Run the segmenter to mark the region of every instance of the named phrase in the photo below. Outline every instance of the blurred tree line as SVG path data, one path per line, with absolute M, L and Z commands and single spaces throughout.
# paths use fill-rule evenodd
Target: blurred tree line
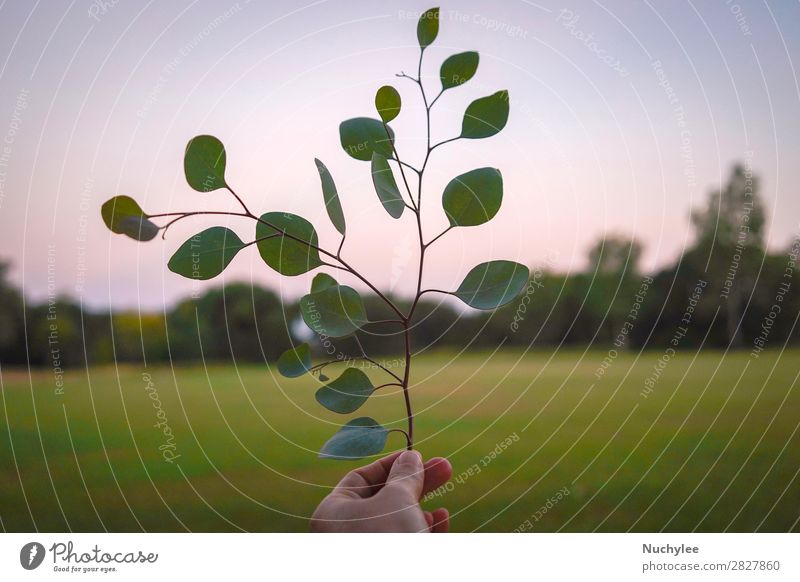
M 617 234 L 603 237 L 588 252 L 588 266 L 583 272 L 564 274 L 533 266 L 528 287 L 520 298 L 490 314 L 459 310 L 457 302 L 423 302 L 418 306 L 413 336 L 415 350 L 444 346 L 454 350 L 503 346 L 547 347 L 557 345 L 625 349 L 668 346 L 681 326 L 685 328 L 677 348 L 715 347 L 752 349 L 755 341 L 766 338 L 767 347 L 777 347 L 799 336 L 794 323 L 800 310 L 798 259 L 800 240 L 796 238 L 787 249 L 769 253 L 765 243 L 765 212 L 758 191 L 758 180 L 746 166 L 736 165 L 725 187 L 711 194 L 705 206 L 693 212 L 694 241 L 674 264 L 652 274 L 641 273 L 642 246 L 637 241 Z M 296 303 L 286 303 L 268 289 L 241 283 L 210 289 L 197 298 L 187 299 L 164 313 L 82 311 L 75 301 L 62 297 L 37 305 L 25 304 L 19 291 L 8 282 L 6 264 L 0 264 L 0 365 L 18 365 L 78 367 L 109 362 L 273 361 L 294 342 L 311 341 L 318 353 L 340 358 L 366 351 L 370 355 L 397 356 L 402 350 L 396 324 L 372 325 L 347 339 L 308 338 Z M 370 319 L 390 319 L 392 315 L 377 297 L 364 296 Z M 701 280 L 706 283 L 699 298 L 691 296 Z M 399 306 L 408 307 L 402 298 L 393 298 Z

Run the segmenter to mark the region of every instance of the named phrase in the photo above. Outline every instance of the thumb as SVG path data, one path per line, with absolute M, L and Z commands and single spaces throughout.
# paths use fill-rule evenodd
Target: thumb
M 409 495 L 410 498 L 416 501 L 421 497 L 425 473 L 420 453 L 417 451 L 404 451 L 395 461 L 392 466 L 386 482 L 385 488 L 394 491 L 401 491 Z

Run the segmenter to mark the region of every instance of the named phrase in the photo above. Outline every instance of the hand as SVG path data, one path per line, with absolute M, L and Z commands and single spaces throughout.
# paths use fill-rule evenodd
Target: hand
M 449 528 L 449 512 L 443 507 L 431 512 L 423 511 L 418 502 L 422 496 L 446 483 L 452 477 L 452 467 L 446 459 L 434 458 L 423 464 L 421 456 L 418 451 L 404 451 L 395 453 L 361 468 L 349 472 L 320 504 L 312 516 L 311 531 L 316 532 L 423 532 L 446 533 Z

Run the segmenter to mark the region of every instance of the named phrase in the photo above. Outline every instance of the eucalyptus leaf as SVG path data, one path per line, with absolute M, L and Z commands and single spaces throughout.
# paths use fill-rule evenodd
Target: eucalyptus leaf
M 184 159 L 184 169 L 187 182 L 194 190 L 201 192 L 208 192 L 226 187 L 225 177 L 226 161 L 226 153 L 222 142 L 214 136 L 200 135 L 189 141 L 186 148 Z
M 307 343 L 303 343 L 294 348 L 291 348 L 283 353 L 279 358 L 277 362 L 278 371 L 282 375 L 289 378 L 295 378 L 303 375 L 308 372 L 311 367 L 311 354 L 310 347 Z
M 325 273 L 319 273 L 313 278 L 311 288 L 311 293 L 321 291 L 329 287 L 338 285 L 337 281 L 331 276 Z
M 317 334 L 332 337 L 343 337 L 351 334 L 367 323 L 366 311 L 361 297 L 355 289 L 342 285 L 335 285 L 311 293 L 302 297 L 300 301 L 301 314 L 306 324 Z
M 115 196 L 104 203 L 101 208 L 101 215 L 107 227 L 116 234 L 122 234 L 139 241 L 150 241 L 158 234 L 158 226 L 151 222 L 136 201 L 127 196 Z
M 472 102 L 467 108 L 462 123 L 462 131 L 460 137 L 472 139 L 491 137 L 501 131 L 507 122 L 509 111 L 509 97 L 507 91 L 501 90 L 489 96 L 478 99 Z
M 374 152 L 388 158 L 392 156 L 393 150 L 392 142 L 394 138 L 394 134 L 390 127 L 386 126 L 381 120 L 363 117 L 346 120 L 340 124 L 340 143 L 347 154 L 356 159 L 363 161 L 371 161 Z
M 228 265 L 240 250 L 246 246 L 234 231 L 224 227 L 212 227 L 197 234 L 183 243 L 171 258 L 167 267 L 173 272 L 188 278 L 204 280 L 210 279 L 220 274 Z
M 319 454 L 319 458 L 327 458 L 341 460 L 355 460 L 379 453 L 384 449 L 389 432 L 370 417 L 362 417 L 351 420 L 346 424 L 332 437 L 324 444 Z
M 405 208 L 405 203 L 399 190 L 391 168 L 386 157 L 380 155 L 376 153 L 372 156 L 371 170 L 373 183 L 378 196 L 383 206 L 390 216 L 396 219 L 402 215 Z
M 384 123 L 388 123 L 397 117 L 401 109 L 401 97 L 394 87 L 387 85 L 382 87 L 376 92 L 375 105 L 377 110 Z
M 417 37 L 421 48 L 424 49 L 435 41 L 439 30 L 439 8 L 435 7 L 427 10 L 420 16 L 417 26 Z
M 477 309 L 486 310 L 494 309 L 511 301 L 519 295 L 528 283 L 529 271 L 525 266 L 511 261 L 497 260 L 480 264 L 470 271 L 457 290 L 453 294 L 470 306 Z
M 258 249 L 262 258 L 267 265 L 283 275 L 294 276 L 302 274 L 319 267 L 322 263 L 317 249 L 318 245 L 318 236 L 312 224 L 302 217 L 293 214 L 280 212 L 271 212 L 261 216 L 256 228 L 256 238 L 263 239 L 271 235 L 279 235 L 257 242 Z
M 503 186 L 502 175 L 498 169 L 487 167 L 470 171 L 455 178 L 449 182 L 443 193 L 442 204 L 451 226 L 473 226 L 482 224 L 492 219 L 498 211 L 501 205 L 503 194 Z
M 334 226 L 340 234 L 345 235 L 346 229 L 345 219 L 336 187 L 331 175 L 326 166 L 320 160 L 315 158 L 315 162 L 317 167 L 320 178 L 326 210 Z
M 443 91 L 460 85 L 468 81 L 475 75 L 479 62 L 479 54 L 474 51 L 468 51 L 449 56 L 442 64 L 440 70 L 440 76 Z
M 317 401 L 328 410 L 342 414 L 352 413 L 359 408 L 376 389 L 365 373 L 355 368 L 347 368 L 339 377 L 317 391 L 315 395 Z

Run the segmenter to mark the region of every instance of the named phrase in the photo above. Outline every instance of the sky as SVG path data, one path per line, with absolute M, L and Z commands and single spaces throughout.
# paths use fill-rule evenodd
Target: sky
M 307 291 L 313 273 L 287 279 L 270 270 L 252 247 L 242 252 L 218 279 L 203 283 L 169 273 L 165 263 L 184 240 L 212 225 L 230 226 L 245 240 L 253 239 L 253 225 L 239 220 L 187 219 L 169 229 L 167 236 L 143 244 L 107 231 L 100 218 L 100 204 L 117 193 L 134 197 L 148 213 L 238 208 L 224 190 L 202 194 L 191 190 L 183 176 L 182 156 L 188 139 L 199 134 L 217 135 L 227 147 L 227 180 L 255 212 L 282 211 L 299 214 L 314 223 L 323 247 L 334 250 L 340 240 L 325 212 L 314 157 L 322 159 L 336 180 L 349 226 L 343 256 L 382 289 L 411 294 L 416 283 L 416 230 L 411 213 L 395 221 L 379 205 L 367 164 L 348 157 L 339 145 L 338 123 L 352 117 L 375 116 L 373 98 L 380 85 L 393 84 L 403 97 L 403 110 L 393 125 L 401 158 L 417 165 L 424 153 L 424 110 L 415 84 L 395 73 L 415 71 L 418 57 L 416 18 L 430 3 L 370 1 L 267 2 L 90 0 L 58 1 L 0 0 L 0 260 L 11 261 L 11 278 L 34 301 L 65 293 L 92 307 L 161 309 L 188 295 L 227 281 L 254 281 L 293 299 Z M 692 239 L 690 212 L 726 179 L 734 162 L 746 163 L 761 180 L 771 248 L 783 249 L 800 229 L 800 91 L 796 71 L 800 52 L 800 2 L 712 1 L 529 2 L 442 2 L 439 38 L 425 53 L 422 76 L 429 94 L 439 91 L 438 65 L 452 53 L 476 49 L 482 57 L 474 79 L 445 93 L 431 112 L 433 141 L 457 136 L 465 107 L 475 99 L 507 88 L 512 110 L 505 130 L 486 140 L 458 140 L 433 152 L 424 184 L 423 226 L 428 239 L 447 226 L 440 193 L 452 178 L 476 167 L 499 167 L 504 179 L 504 202 L 495 220 L 478 227 L 454 229 L 437 242 L 426 258 L 425 287 L 454 289 L 475 264 L 498 257 L 566 272 L 584 269 L 590 244 L 611 232 L 637 237 L 645 246 L 643 266 L 648 272 L 673 262 Z

